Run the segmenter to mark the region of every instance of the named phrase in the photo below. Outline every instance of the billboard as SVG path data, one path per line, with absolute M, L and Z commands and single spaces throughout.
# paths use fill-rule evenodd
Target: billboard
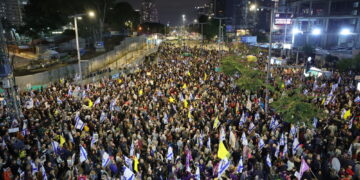
M 241 38 L 241 42 L 249 44 L 256 44 L 257 42 L 257 36 L 242 36 Z

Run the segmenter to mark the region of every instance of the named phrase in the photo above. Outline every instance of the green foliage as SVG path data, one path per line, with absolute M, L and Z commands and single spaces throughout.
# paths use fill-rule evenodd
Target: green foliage
M 261 88 L 266 87 L 266 83 L 264 82 L 265 78 L 265 73 L 257 69 L 256 70 L 257 63 L 253 62 L 247 62 L 246 60 L 242 60 L 240 57 L 236 56 L 226 56 L 228 57 L 224 57 L 221 61 L 221 70 L 226 74 L 231 75 L 235 73 L 240 73 L 240 76 L 236 81 L 237 86 L 250 91 L 256 91 Z
M 360 54 L 351 59 L 343 59 L 339 61 L 338 61 L 336 65 L 340 72 L 341 70 L 341 72 L 352 71 L 359 72 L 360 70 Z
M 208 24 L 205 24 L 203 27 L 203 31 L 204 35 L 208 40 L 213 39 L 217 34 L 218 36 L 219 30 L 219 20 L 215 19 L 210 19 L 212 20 L 208 20 Z
M 112 28 L 116 30 L 127 28 L 129 28 L 125 26 L 125 22 L 129 21 L 132 22 L 132 27 L 129 29 L 135 29 L 140 23 L 140 14 L 134 10 L 130 4 L 126 2 L 120 2 L 116 4 L 115 4 L 113 8 L 110 11 L 107 19 L 106 20 L 106 21 L 110 28 Z
M 276 112 L 280 114 L 285 122 L 294 123 L 304 123 L 308 126 L 312 126 L 312 121 L 314 117 L 321 118 L 324 116 L 324 115 L 320 108 L 315 105 L 316 104 L 311 103 L 311 97 L 306 96 L 302 94 L 301 89 L 295 89 L 297 90 L 286 91 L 285 95 L 282 96 L 278 99 L 272 103 L 271 102 L 270 107 L 274 108 Z

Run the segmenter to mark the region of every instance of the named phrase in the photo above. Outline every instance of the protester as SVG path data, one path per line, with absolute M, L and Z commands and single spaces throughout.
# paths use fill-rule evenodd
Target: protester
M 286 85 L 284 89 L 298 88 L 302 84 L 307 90 L 307 94 L 318 97 L 312 101 L 327 113 L 326 117 L 315 121 L 314 127 L 307 127 L 302 124 L 290 124 L 284 121 L 280 115 L 272 111 L 266 116 L 264 110 L 265 89 L 260 89 L 256 92 L 250 92 L 234 85 L 235 76 L 228 76 L 219 71 L 220 64 L 219 59 L 222 52 L 195 47 L 175 47 L 171 44 L 163 43 L 159 49 L 159 60 L 142 66 L 133 73 L 121 74 L 119 78 L 111 79 L 104 78 L 99 82 L 79 86 L 70 81 L 54 84 L 42 90 L 22 92 L 21 96 L 23 119 L 15 121 L 3 121 L 1 128 L 0 165 L 4 178 L 19 179 L 72 179 L 81 178 L 96 179 L 125 178 L 136 177 L 136 179 L 212 179 L 220 177 L 224 179 L 294 179 L 296 175 L 303 179 L 333 179 L 360 178 L 359 117 L 359 101 L 353 102 L 359 95 L 352 83 L 353 75 L 335 73 L 331 79 L 304 78 L 301 71 L 292 71 L 288 69 L 274 69 L 272 75 L 280 77 Z M 265 68 L 265 56 L 257 55 L 260 70 Z M 9 132 L 10 128 L 20 127 L 18 132 Z

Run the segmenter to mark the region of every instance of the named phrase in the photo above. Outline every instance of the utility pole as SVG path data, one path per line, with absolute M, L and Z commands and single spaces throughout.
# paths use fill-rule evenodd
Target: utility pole
M 223 40 L 223 36 L 222 25 L 222 20 L 230 19 L 232 18 L 224 17 L 214 17 L 214 19 L 218 19 L 219 21 L 219 29 L 218 40 L 219 38 L 218 42 L 219 52 L 220 50 L 220 44 Z

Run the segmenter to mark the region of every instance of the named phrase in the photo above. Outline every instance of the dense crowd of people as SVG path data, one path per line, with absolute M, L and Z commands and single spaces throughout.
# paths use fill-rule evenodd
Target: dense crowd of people
M 54 84 L 41 90 L 22 92 L 21 97 L 23 118 L 11 121 L 2 120 L 0 128 L 0 166 L 3 179 L 147 179 L 234 179 L 295 179 L 297 174 L 301 173 L 301 179 L 360 179 L 359 106 L 360 99 L 353 83 L 354 73 L 339 74 L 335 72 L 331 78 L 304 78 L 303 72 L 290 69 L 273 69 L 272 76 L 280 77 L 284 83 L 283 89 L 298 88 L 301 84 L 305 89 L 304 94 L 317 97 L 311 101 L 322 108 L 327 115 L 323 118 L 315 119 L 312 127 L 301 124 L 290 124 L 283 120 L 281 116 L 271 109 L 266 117 L 264 109 L 265 89 L 260 89 L 255 92 L 249 92 L 234 84 L 237 75 L 229 76 L 220 71 L 220 57 L 226 53 L 198 48 L 173 47 L 170 43 L 163 43 L 159 49 L 157 62 L 142 65 L 134 72 L 111 79 L 105 78 L 101 81 L 81 86 L 69 81 Z M 264 69 L 264 56 L 258 55 L 259 69 Z M 9 107 L 1 106 L 2 114 Z M 302 168 L 305 163 L 310 169 Z M 307 169 L 302 174 L 301 169 Z

